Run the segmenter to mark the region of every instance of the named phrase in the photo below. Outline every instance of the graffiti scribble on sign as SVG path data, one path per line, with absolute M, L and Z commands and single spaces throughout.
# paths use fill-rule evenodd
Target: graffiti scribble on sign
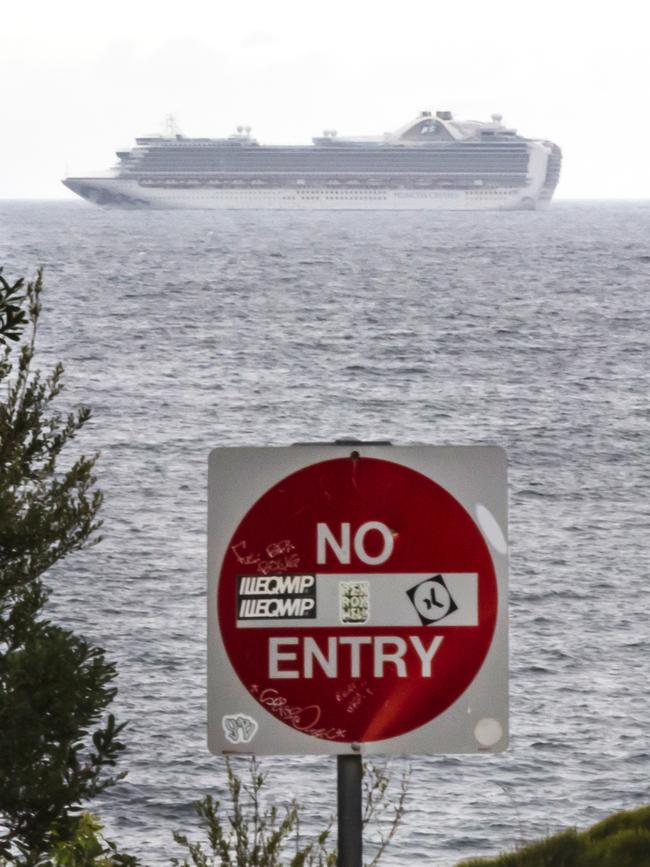
M 298 731 L 317 737 L 329 740 L 343 739 L 346 735 L 345 729 L 319 727 L 318 723 L 323 713 L 319 705 L 313 704 L 303 707 L 290 705 L 287 699 L 279 693 L 277 689 L 265 688 L 259 695 L 258 701 L 272 713 Z
M 300 563 L 300 558 L 293 543 L 287 539 L 268 544 L 263 552 L 249 551 L 247 541 L 242 541 L 231 546 L 231 550 L 240 564 L 255 568 L 259 572 L 264 575 L 275 573 L 283 573 L 298 568 Z

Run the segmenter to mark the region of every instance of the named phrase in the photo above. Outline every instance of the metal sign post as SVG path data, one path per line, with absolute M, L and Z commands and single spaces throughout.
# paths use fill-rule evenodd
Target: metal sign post
M 337 760 L 337 798 L 338 820 L 338 867 L 362 867 L 362 760 L 360 755 L 338 755 Z

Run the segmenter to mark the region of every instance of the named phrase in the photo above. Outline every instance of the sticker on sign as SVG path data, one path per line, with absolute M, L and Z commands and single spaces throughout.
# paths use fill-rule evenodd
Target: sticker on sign
M 210 456 L 208 639 L 209 667 L 209 746 L 214 752 L 309 753 L 468 752 L 505 749 L 507 738 L 507 630 L 506 465 L 504 451 L 494 447 L 332 446 L 214 450 Z M 238 706 L 239 719 L 255 719 L 255 738 L 245 738 L 227 709 Z M 495 720 L 499 737 L 485 737 L 485 720 Z
M 262 575 L 242 576 L 238 577 L 237 616 L 239 626 L 245 621 L 311 619 L 316 619 L 316 596 L 315 575 Z

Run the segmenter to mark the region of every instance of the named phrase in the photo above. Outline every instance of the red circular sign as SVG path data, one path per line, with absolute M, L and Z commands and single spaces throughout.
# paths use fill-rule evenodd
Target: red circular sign
M 220 572 L 217 601 L 220 629 L 229 658 L 242 683 L 266 710 L 293 729 L 321 738 L 348 743 L 380 740 L 404 734 L 436 718 L 462 695 L 475 678 L 489 650 L 496 623 L 498 597 L 495 573 L 490 553 L 473 519 L 450 493 L 421 473 L 388 460 L 348 457 L 324 461 L 296 471 L 264 493 L 242 520 L 230 542 Z M 468 587 L 460 603 L 456 587 Z

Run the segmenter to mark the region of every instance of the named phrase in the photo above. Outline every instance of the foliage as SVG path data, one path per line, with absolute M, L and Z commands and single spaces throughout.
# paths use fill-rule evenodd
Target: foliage
M 171 860 L 175 867 L 278 867 L 335 867 L 337 860 L 336 849 L 330 846 L 333 818 L 315 839 L 305 844 L 301 840 L 299 824 L 299 807 L 294 798 L 281 814 L 275 806 L 263 806 L 261 797 L 267 776 L 260 772 L 258 762 L 254 758 L 250 760 L 248 784 L 233 769 L 231 761 L 226 759 L 227 782 L 230 807 L 229 812 L 220 801 L 208 796 L 194 804 L 207 836 L 207 848 L 200 842 L 190 842 L 186 835 L 176 832 L 173 839 L 187 850 L 189 858 Z M 388 831 L 379 830 L 373 846 L 375 853 L 368 867 L 379 862 L 402 820 L 406 790 L 406 776 L 402 778 L 398 803 L 390 807 L 388 803 L 388 776 L 385 769 L 368 763 L 364 768 L 365 805 L 363 818 L 364 828 L 368 828 L 387 815 Z
M 650 867 L 650 805 L 636 810 L 616 813 L 584 832 L 569 830 L 552 836 L 543 841 L 527 845 L 515 852 L 488 859 L 474 859 L 462 862 L 457 867 Z
M 223 867 L 276 867 L 283 864 L 291 838 L 295 840 L 295 851 L 288 862 L 289 867 L 334 867 L 337 859 L 325 849 L 332 823 L 318 836 L 317 840 L 305 846 L 301 846 L 297 832 L 299 817 L 295 799 L 280 815 L 276 806 L 263 806 L 261 802 L 266 776 L 261 773 L 255 758 L 250 761 L 249 779 L 246 784 L 234 770 L 231 761 L 226 759 L 227 782 L 231 811 L 227 817 L 223 817 L 222 803 L 209 795 L 196 803 L 195 809 L 207 833 L 207 852 L 201 842 L 191 843 L 185 834 L 173 833 L 174 840 L 188 850 L 189 859 L 180 860 L 173 858 L 171 863 L 177 867 L 206 867 L 219 864 Z
M 399 792 L 395 802 L 389 796 L 390 779 L 386 763 L 383 767 L 368 761 L 363 768 L 363 783 L 364 803 L 363 822 L 364 832 L 371 849 L 375 852 L 367 867 L 374 867 L 379 863 L 400 825 L 405 812 L 405 803 L 410 769 L 403 774 L 399 782 Z M 387 825 L 386 831 L 383 825 Z
M 111 771 L 123 746 L 118 737 L 122 728 L 106 711 L 115 694 L 115 667 L 105 660 L 103 651 L 78 635 L 47 620 L 44 609 L 49 593 L 44 583 L 45 572 L 68 555 L 93 543 L 99 524 L 97 517 L 102 497 L 95 488 L 94 457 L 80 456 L 65 469 L 60 468 L 62 452 L 91 416 L 85 406 L 64 416 L 54 407 L 63 387 L 63 367 L 58 363 L 47 376 L 33 369 L 36 336 L 41 312 L 42 271 L 32 283 L 19 280 L 11 285 L 2 277 L 0 293 L 0 856 L 19 866 L 50 864 L 47 853 L 55 843 L 60 849 L 83 832 L 79 816 L 81 804 L 118 781 Z
M 137 860 L 130 856 L 118 853 L 116 845 L 101 834 L 102 826 L 96 817 L 88 813 L 83 813 L 78 817 L 75 832 L 71 839 L 54 842 L 50 853 L 53 864 L 57 867 L 119 867 L 134 867 L 138 864 Z
M 0 268 L 0 345 L 6 344 L 8 340 L 18 341 L 23 328 L 26 323 L 27 315 L 23 307 L 25 295 L 21 294 L 24 286 L 24 279 L 19 279 L 13 284 L 9 284 L 3 276 Z

